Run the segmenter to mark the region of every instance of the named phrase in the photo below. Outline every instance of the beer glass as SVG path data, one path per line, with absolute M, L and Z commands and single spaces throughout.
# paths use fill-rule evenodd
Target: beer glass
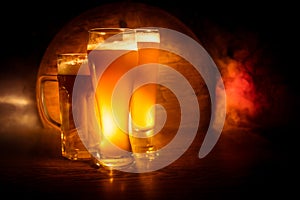
M 134 79 L 134 89 L 135 89 L 130 102 L 131 130 L 130 128 L 131 143 L 134 155 L 138 158 L 144 158 L 153 159 L 157 156 L 156 151 L 156 147 L 154 139 L 155 131 L 156 120 L 155 115 L 157 114 L 155 105 L 156 101 L 156 95 L 158 88 L 157 83 L 158 70 L 156 66 L 158 62 L 159 50 L 160 37 L 159 30 L 155 28 L 140 28 L 135 30 L 138 49 L 138 64 L 143 69 L 138 71 Z M 152 64 L 147 67 L 141 66 L 145 64 Z
M 133 83 L 133 78 L 127 73 L 136 66 L 138 61 L 137 48 L 135 37 L 135 31 L 131 29 L 111 28 L 96 28 L 89 30 L 89 37 L 87 49 L 88 53 L 88 63 L 92 78 L 93 87 L 95 92 L 95 97 L 99 128 L 99 141 L 93 146 L 88 147 L 93 156 L 98 163 L 103 166 L 118 169 L 130 166 L 133 162 L 132 150 L 129 137 L 129 102 L 132 91 Z M 120 79 L 122 83 L 118 85 L 119 90 L 115 91 Z
M 73 85 L 76 78 L 83 84 L 87 84 L 91 83 L 89 71 L 87 70 L 81 70 L 81 74 L 77 74 L 80 67 L 85 67 L 87 69 L 87 53 L 67 53 L 65 54 L 57 54 L 57 75 L 43 75 L 39 78 L 37 88 L 38 95 L 43 118 L 53 127 L 61 131 L 61 148 L 62 156 L 71 160 L 87 160 L 91 159 L 91 155 L 87 150 L 83 143 L 84 137 L 79 137 L 78 132 L 83 131 L 86 127 L 83 123 L 81 127 L 76 127 L 74 121 L 72 111 L 72 99 Z M 60 117 L 60 122 L 57 122 L 51 118 L 48 114 L 48 109 L 46 104 L 44 100 L 45 98 L 45 84 L 49 81 L 53 81 L 58 82 L 58 90 Z M 88 97 L 83 95 L 76 98 L 76 101 L 80 101 L 79 104 L 83 107 L 89 104 Z M 84 113 L 81 117 L 85 117 Z M 82 123 L 85 120 L 81 120 Z

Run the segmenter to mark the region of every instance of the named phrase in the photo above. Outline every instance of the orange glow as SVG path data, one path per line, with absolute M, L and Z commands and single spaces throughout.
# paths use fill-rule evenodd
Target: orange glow
M 237 126 L 249 124 L 252 118 L 253 119 L 258 115 L 259 115 L 263 107 L 267 106 L 266 102 L 266 98 L 264 94 L 260 93 L 253 79 L 253 77 L 249 71 L 247 71 L 247 68 L 253 68 L 249 62 L 247 66 L 243 63 L 242 63 L 233 59 L 221 59 L 217 61 L 222 70 L 222 78 L 224 82 L 226 91 L 226 102 L 227 118 L 226 127 L 231 126 Z
M 107 110 L 108 109 L 104 107 L 102 108 L 103 114 L 102 113 L 103 121 L 102 119 L 103 126 L 102 124 L 103 129 L 102 127 L 104 133 L 106 133 L 106 137 L 110 138 L 112 137 L 114 132 L 116 131 L 117 127 L 115 125 L 111 116 L 112 116 L 112 113 Z
M 155 111 L 154 106 L 156 102 L 156 94 L 157 84 L 147 84 L 137 89 L 134 93 L 131 100 L 131 116 L 134 124 L 138 127 L 142 129 L 153 128 L 155 124 Z M 139 49 L 139 65 L 150 63 L 158 63 L 159 50 L 151 48 L 146 48 L 144 49 Z M 144 74 L 139 74 L 139 76 L 144 77 L 150 76 L 157 77 L 157 69 L 153 69 L 150 71 L 148 71 Z M 148 39 L 149 40 L 151 39 L 155 41 L 157 40 L 157 37 L 152 36 L 151 38 L 152 34 L 148 34 L 150 38 L 143 38 L 144 40 Z
M 244 71 L 240 70 L 237 70 L 242 68 L 241 64 L 236 62 L 237 61 L 233 61 L 228 64 L 228 76 L 226 80 L 225 78 L 226 91 L 227 97 L 229 97 L 227 101 L 227 106 L 239 108 L 239 110 L 245 110 L 252 116 L 256 114 L 255 98 L 256 96 L 255 86 L 253 82 L 252 77 Z
M 127 145 L 129 145 L 128 129 L 129 105 L 125 105 L 126 103 L 126 99 L 125 95 L 131 95 L 132 82 L 122 85 L 122 93 L 124 92 L 124 100 L 119 98 L 116 106 L 113 111 L 112 105 L 111 105 L 114 87 L 115 87 L 118 80 L 129 70 L 137 65 L 137 51 L 130 51 L 120 57 L 110 64 L 110 66 L 105 70 L 100 79 L 96 91 L 96 100 L 99 107 L 100 119 L 102 132 L 104 136 L 102 139 L 101 145 L 109 145 L 109 143 L 112 143 L 120 148 L 125 149 L 123 150 L 131 151 L 131 147 Z M 106 50 L 102 50 L 98 52 L 94 49 L 95 56 L 98 53 L 102 53 Z M 107 50 L 108 54 L 109 53 L 113 53 L 114 50 Z
M 153 107 L 155 104 L 156 85 L 154 84 L 149 84 L 139 88 L 133 95 L 131 101 L 132 101 L 131 106 L 131 113 L 133 121 L 134 124 L 139 127 L 145 128 L 150 127 L 154 127 L 155 117 L 155 111 Z

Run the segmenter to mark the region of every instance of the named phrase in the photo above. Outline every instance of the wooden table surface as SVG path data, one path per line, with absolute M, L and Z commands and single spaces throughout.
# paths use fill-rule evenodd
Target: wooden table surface
M 60 145 L 59 135 L 46 130 L 39 131 L 1 134 L 0 187 L 1 194 L 9 199 L 16 197 L 47 199 L 228 199 L 251 199 L 265 197 L 270 198 L 283 196 L 287 200 L 293 192 L 291 178 L 294 178 L 292 159 L 297 160 L 288 152 L 290 148 L 284 148 L 277 143 L 264 136 L 258 131 L 232 130 L 224 131 L 215 147 L 206 157 L 199 159 L 198 153 L 203 137 L 199 133 L 189 149 L 176 161 L 160 170 L 147 173 L 128 173 L 120 171 L 110 171 L 101 167 L 97 168 L 93 167 L 90 162 L 72 161 L 62 158 L 59 151 Z

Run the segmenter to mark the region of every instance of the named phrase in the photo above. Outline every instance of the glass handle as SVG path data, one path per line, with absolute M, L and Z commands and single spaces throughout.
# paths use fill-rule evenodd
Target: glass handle
M 57 120 L 53 119 L 49 113 L 48 109 L 46 105 L 45 92 L 45 83 L 48 82 L 58 82 L 57 77 L 56 75 L 43 75 L 38 78 L 36 92 L 37 90 L 37 102 L 38 110 L 43 121 L 44 122 L 45 122 L 52 127 L 56 129 L 61 130 L 61 123 L 56 121 Z

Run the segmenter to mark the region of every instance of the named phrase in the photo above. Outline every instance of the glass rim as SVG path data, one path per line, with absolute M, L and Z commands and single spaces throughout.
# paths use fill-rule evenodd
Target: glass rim
M 90 33 L 100 33 L 102 32 L 109 33 L 107 32 L 112 33 L 118 33 L 123 32 L 127 30 L 133 30 L 135 29 L 127 28 L 111 27 L 95 27 L 97 28 L 92 28 L 87 31 Z
M 159 28 L 155 27 L 142 27 L 140 28 L 135 28 L 136 31 L 140 31 L 153 32 L 151 31 L 159 32 Z
M 73 53 L 69 52 L 71 53 L 59 53 L 57 54 L 58 58 L 60 56 L 87 56 L 87 53 L 80 52 L 76 53 L 78 52 L 71 52 Z

